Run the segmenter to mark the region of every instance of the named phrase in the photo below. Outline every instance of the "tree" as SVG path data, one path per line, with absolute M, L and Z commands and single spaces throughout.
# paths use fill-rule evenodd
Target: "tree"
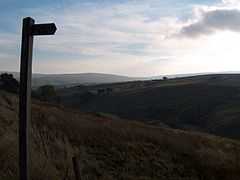
M 0 76 L 0 88 L 5 90 L 9 92 L 16 93 L 19 91 L 19 82 L 14 78 L 12 74 L 4 73 L 3 72 Z
M 165 75 L 163 78 L 163 80 L 167 80 L 168 79 Z
M 56 91 L 54 87 L 55 86 L 49 85 L 45 85 L 40 87 L 39 87 L 35 93 L 34 94 L 40 99 L 46 101 L 50 99 L 52 99 L 56 97 Z

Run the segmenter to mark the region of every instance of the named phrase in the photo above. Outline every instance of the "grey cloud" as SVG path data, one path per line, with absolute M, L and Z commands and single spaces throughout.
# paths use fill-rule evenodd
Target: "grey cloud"
M 204 13 L 202 18 L 196 22 L 184 27 L 181 29 L 180 34 L 181 35 L 188 37 L 198 37 L 198 36 L 211 34 L 217 31 L 229 30 L 232 31 L 236 32 L 240 32 L 240 11 L 235 9 L 230 10 L 218 9 L 220 10 L 215 10 L 206 12 Z

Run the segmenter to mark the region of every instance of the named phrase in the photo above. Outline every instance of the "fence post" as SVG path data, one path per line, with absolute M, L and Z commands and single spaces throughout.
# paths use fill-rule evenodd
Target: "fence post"
M 77 157 L 73 156 L 75 157 L 72 157 L 73 168 L 75 175 L 76 180 L 80 180 L 81 179 L 80 174 L 80 170 L 79 163 Z

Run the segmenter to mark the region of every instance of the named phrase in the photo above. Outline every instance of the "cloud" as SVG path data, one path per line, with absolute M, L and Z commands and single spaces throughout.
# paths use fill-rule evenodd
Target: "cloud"
M 204 34 L 207 35 L 215 32 L 219 30 L 230 30 L 239 31 L 238 23 L 239 15 L 238 9 L 233 9 L 233 0 L 225 0 L 219 5 L 210 6 L 196 5 L 196 10 L 192 17 L 191 10 L 192 6 L 188 5 L 187 12 L 183 15 L 182 11 L 186 7 L 186 3 L 173 4 L 166 1 L 150 0 L 145 0 L 141 1 L 122 1 L 111 3 L 97 3 L 94 1 L 91 3 L 81 3 L 68 4 L 62 8 L 47 7 L 23 9 L 23 16 L 31 16 L 35 18 L 37 23 L 55 22 L 58 28 L 56 35 L 52 36 L 48 36 L 36 37 L 34 41 L 33 66 L 34 71 L 48 73 L 94 72 L 113 73 L 137 76 L 176 73 L 184 73 L 192 66 L 198 68 L 194 60 L 199 49 L 200 49 L 208 43 L 204 39 L 186 38 L 180 41 L 172 35 L 179 33 L 178 36 L 197 37 Z M 0 63 L 4 64 L 4 58 L 7 56 L 2 53 L 15 51 L 16 56 L 12 56 L 8 63 L 16 64 L 19 60 L 21 35 L 20 30 L 21 20 L 19 16 L 18 34 L 14 36 L 10 35 L 6 36 L 0 32 Z
M 169 57 L 169 51 L 170 45 L 163 45 L 164 37 L 174 32 L 176 18 L 158 16 L 159 9 L 155 6 L 151 6 L 152 2 L 148 1 L 143 2 L 128 1 L 121 3 L 108 4 L 100 5 L 95 3 L 77 4 L 65 6 L 64 9 L 54 8 L 52 7 L 23 9 L 23 16 L 33 16 L 37 23 L 55 22 L 58 28 L 55 36 L 47 36 L 35 37 L 34 43 L 33 62 L 33 68 L 35 72 L 49 72 L 53 73 L 70 72 L 97 72 L 139 75 L 149 72 L 149 74 L 156 73 L 159 69 L 148 62 L 154 59 L 159 59 L 158 64 L 166 61 L 165 57 Z M 18 23 L 19 21 L 18 34 L 10 34 L 6 36 L 0 32 L 0 38 L 0 47 L 8 48 L 10 53 L 18 49 L 17 56 L 14 56 L 12 62 L 19 62 L 21 34 L 21 20 L 19 16 Z M 6 50 L 0 51 L 0 54 L 7 51 Z M 0 60 L 5 61 L 1 55 Z M 143 70 L 145 66 L 149 70 Z
M 181 29 L 180 34 L 181 35 L 189 37 L 198 37 L 202 35 L 207 35 L 220 31 L 228 30 L 229 31 L 240 32 L 240 10 L 236 9 L 215 9 L 217 10 L 212 10 L 203 12 L 200 18 L 194 22 L 189 24 L 185 26 Z
M 167 38 L 178 31 L 186 23 L 178 17 L 172 16 L 157 16 L 159 9 L 154 6 L 147 6 L 146 3 L 132 3 L 129 1 L 124 3 L 108 6 L 96 7 L 96 4 L 85 5 L 84 7 L 76 4 L 72 7 L 67 7 L 64 11 L 35 9 L 29 13 L 39 21 L 36 23 L 48 22 L 49 18 L 58 25 L 58 31 L 55 36 L 36 38 L 35 48 L 34 72 L 52 72 L 56 73 L 65 72 L 94 72 L 113 73 L 137 76 L 176 73 L 180 69 L 179 73 L 183 71 L 180 65 L 170 68 L 168 67 L 174 62 L 184 59 L 185 54 L 191 54 L 193 48 L 197 48 L 197 43 L 187 40 L 181 41 L 175 38 Z M 55 54 L 50 57 L 49 54 Z M 152 14 L 155 14 L 153 19 Z
M 35 16 L 39 23 L 48 21 L 49 17 L 56 17 L 52 19 L 58 26 L 58 31 L 55 36 L 36 38 L 35 46 L 36 48 L 36 57 L 42 56 L 42 54 L 54 53 L 58 57 L 49 58 L 48 56 L 49 61 L 57 61 L 62 63 L 64 62 L 60 60 L 64 58 L 68 61 L 72 58 L 75 65 L 74 69 L 78 66 L 81 71 L 85 68 L 89 71 L 101 71 L 103 68 L 100 64 L 104 61 L 104 64 L 112 64 L 108 71 L 104 68 L 107 72 L 119 69 L 119 62 L 126 65 L 125 67 L 131 66 L 134 59 L 138 59 L 138 63 L 134 63 L 138 68 L 138 64 L 146 64 L 144 59 L 160 59 L 169 55 L 166 49 L 162 43 L 165 36 L 174 31 L 176 18 L 170 18 L 162 17 L 158 19 L 149 21 L 149 16 L 145 13 L 151 7 L 145 6 L 141 3 L 134 4 L 128 3 L 119 4 L 97 8 L 91 5 L 83 8 L 76 5 L 73 7 L 68 7 L 64 12 L 52 11 L 32 10 L 34 16 Z M 40 71 L 40 66 L 35 68 L 36 70 Z M 43 15 L 41 12 L 49 12 Z M 41 64 L 45 62 L 40 59 Z M 42 17 L 37 17 L 40 13 Z M 98 64 L 98 66 L 91 64 Z
M 224 4 L 229 4 L 227 5 L 232 4 L 234 5 L 239 4 L 239 0 L 222 0 L 223 5 Z

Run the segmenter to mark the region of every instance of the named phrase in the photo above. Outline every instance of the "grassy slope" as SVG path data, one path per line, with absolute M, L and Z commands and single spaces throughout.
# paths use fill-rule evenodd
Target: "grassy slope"
M 197 130 L 212 133 L 223 136 L 234 138 L 240 138 L 240 125 L 239 121 L 240 115 L 240 75 L 205 75 L 203 76 L 199 76 L 186 78 L 182 78 L 164 81 L 152 81 L 111 84 L 101 86 L 79 87 L 65 89 L 59 92 L 64 104 L 79 108 L 86 111 L 112 113 L 124 118 L 140 120 L 153 124 L 161 124 L 163 123 L 171 127 L 175 128 Z M 101 88 L 106 88 L 108 87 L 113 88 L 113 92 L 109 95 L 96 95 L 91 97 L 84 101 L 83 94 L 87 91 L 92 91 Z
M 36 180 L 57 179 L 74 179 L 72 170 L 71 157 L 74 155 L 80 157 L 81 172 L 82 178 L 91 180 L 98 179 L 143 179 L 184 180 L 188 179 L 195 180 L 235 180 L 240 178 L 240 142 L 202 134 L 191 133 L 183 131 L 149 126 L 140 123 L 123 121 L 109 115 L 74 112 L 72 110 L 52 105 L 35 102 L 33 105 L 33 114 L 31 139 L 32 179 Z M 0 91 L 0 180 L 17 180 L 17 97 Z

